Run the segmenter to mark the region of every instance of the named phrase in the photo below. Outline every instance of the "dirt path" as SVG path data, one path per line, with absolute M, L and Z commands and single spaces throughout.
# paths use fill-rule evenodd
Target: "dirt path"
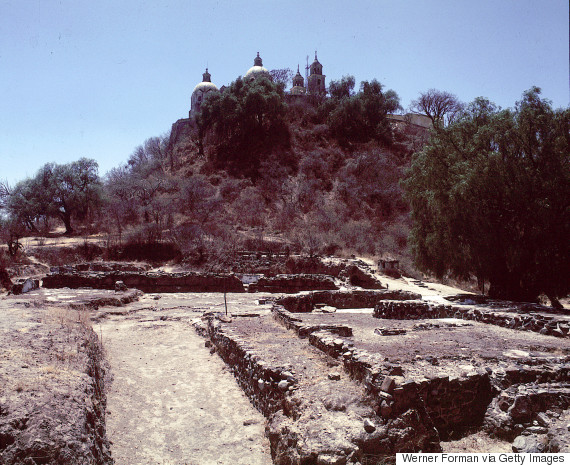
M 250 403 L 221 359 L 204 347 L 204 340 L 196 334 L 189 323 L 196 313 L 188 313 L 186 317 L 169 315 L 166 321 L 164 312 L 148 309 L 130 315 L 109 317 L 94 329 L 101 332 L 114 377 L 108 396 L 107 432 L 112 444 L 111 449 L 117 465 L 153 464 L 170 465 L 186 464 L 199 465 L 219 464 L 246 465 L 271 465 L 268 442 L 264 435 L 264 418 Z

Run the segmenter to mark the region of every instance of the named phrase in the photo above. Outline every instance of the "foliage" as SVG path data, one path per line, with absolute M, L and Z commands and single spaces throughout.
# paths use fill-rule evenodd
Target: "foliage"
M 389 145 L 392 141 L 392 132 L 387 115 L 400 109 L 399 98 L 393 90 L 383 91 L 383 86 L 376 80 L 362 82 L 360 92 L 355 95 L 350 95 L 350 90 L 354 83 L 352 76 L 343 78 L 344 82 L 338 85 L 331 83 L 333 88 L 329 87 L 331 94 L 335 96 L 326 105 L 332 107 L 328 116 L 328 122 L 331 132 L 343 147 L 349 146 L 355 143 L 360 143 L 375 140 Z
M 199 129 L 202 133 L 211 132 L 216 147 L 213 159 L 215 166 L 230 170 L 230 172 L 255 178 L 259 176 L 259 166 L 262 159 L 277 148 L 289 148 L 289 132 L 284 120 L 286 107 L 284 101 L 283 86 L 272 82 L 268 79 L 263 77 L 248 81 L 238 78 L 222 93 L 212 93 L 202 105 L 198 120 Z
M 337 81 L 332 80 L 329 84 L 329 92 L 330 96 L 334 99 L 339 99 L 351 97 L 354 93 L 353 90 L 355 86 L 355 80 L 354 76 L 346 75 L 341 78 L 341 80 Z
M 514 110 L 500 110 L 489 101 L 479 98 L 469 105 L 457 122 L 436 129 L 424 150 L 416 154 L 404 184 L 412 210 L 413 227 L 411 240 L 416 263 L 421 269 L 432 271 L 441 277 L 448 271 L 464 279 L 474 273 L 481 284 L 486 279 L 491 283 L 490 294 L 496 297 L 532 301 L 543 291 L 554 302 L 569 291 L 570 221 L 570 134 L 570 110 L 553 110 L 549 101 L 540 98 L 540 89 L 535 87 L 526 92 Z
M 73 232 L 71 221 L 73 217 L 83 221 L 101 205 L 101 185 L 98 174 L 98 166 L 95 160 L 82 158 L 77 161 L 62 165 L 51 163 L 44 165 L 35 177 L 22 181 L 15 186 L 6 202 L 6 208 L 12 218 L 27 226 L 32 231 L 36 230 L 35 224 L 41 217 L 56 217 L 63 220 L 67 235 Z

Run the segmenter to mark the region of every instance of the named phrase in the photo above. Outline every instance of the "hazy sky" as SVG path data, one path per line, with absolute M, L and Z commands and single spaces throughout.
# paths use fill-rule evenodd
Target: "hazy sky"
M 66 163 L 84 156 L 98 160 L 102 176 L 111 168 L 125 162 L 136 146 L 148 138 L 166 133 L 177 119 L 187 117 L 192 91 L 208 65 L 214 83 L 221 87 L 247 72 L 258 50 L 267 69 L 304 67 L 307 55 L 311 63 L 316 49 L 328 83 L 347 74 L 354 75 L 357 83 L 375 78 L 398 93 L 405 108 L 422 91 L 432 88 L 450 91 L 466 102 L 483 95 L 503 107 L 511 107 L 532 85 L 538 85 L 557 108 L 569 105 L 569 23 L 568 0 L 455 0 L 295 1 L 89 0 L 0 0 L 0 179 L 12 183 L 32 175 L 46 162 Z

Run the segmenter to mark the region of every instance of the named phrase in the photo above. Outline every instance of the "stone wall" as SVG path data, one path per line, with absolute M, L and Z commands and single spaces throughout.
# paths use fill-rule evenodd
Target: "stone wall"
M 385 300 L 404 300 L 419 299 L 421 295 L 405 291 L 377 290 L 379 291 L 366 290 L 344 291 L 336 290 L 338 291 L 330 291 L 314 292 L 310 294 L 297 296 L 289 296 L 278 299 L 276 303 L 283 306 L 290 312 L 301 313 L 311 312 L 317 304 L 322 304 L 338 308 L 373 308 L 379 302 Z
M 320 290 L 333 290 L 337 288 L 332 277 L 324 275 L 299 274 L 295 275 L 280 275 L 273 277 L 261 277 L 255 285 L 250 285 L 249 292 L 291 293 L 295 293 L 303 291 Z
M 294 388 L 296 381 L 293 375 L 288 371 L 290 367 L 273 366 L 263 360 L 237 335 L 233 331 L 229 326 L 223 327 L 214 316 L 210 316 L 204 329 L 198 331 L 211 340 L 221 358 L 227 363 L 241 387 L 257 409 L 267 417 L 284 408 L 285 404 L 285 395 L 287 391 Z
M 414 319 L 456 318 L 472 320 L 518 330 L 531 331 L 546 335 L 559 337 L 570 338 L 570 322 L 562 317 L 535 313 L 518 313 L 518 308 L 498 310 L 481 307 L 441 304 L 436 304 L 419 300 L 411 300 L 409 301 L 382 301 L 376 304 L 373 316 L 377 318 L 416 320 Z
M 442 438 L 446 438 L 450 432 L 469 428 L 481 424 L 487 408 L 493 397 L 493 391 L 488 373 L 483 370 L 464 377 L 451 379 L 447 376 L 434 377 L 420 381 L 403 378 L 401 368 L 388 363 L 382 363 L 380 358 L 363 350 L 355 349 L 353 343 L 327 331 L 318 331 L 310 334 L 309 339 L 310 343 L 324 352 L 342 361 L 347 372 L 356 379 L 360 380 L 371 393 L 378 398 L 379 412 L 385 419 L 395 418 L 410 409 L 415 409 L 419 412 L 424 412 L 429 418 L 426 422 L 433 423 Z
M 182 273 L 147 272 L 90 272 L 86 273 L 78 272 L 59 272 L 50 274 L 43 278 L 43 288 L 77 288 L 88 287 L 96 289 L 115 289 L 115 283 L 120 280 L 129 288 L 135 288 L 145 292 L 244 292 L 243 283 L 233 274 L 215 274 L 186 272 Z
M 302 338 L 307 337 L 313 332 L 318 331 L 327 330 L 328 332 L 342 336 L 348 337 L 352 336 L 352 328 L 345 325 L 334 325 L 320 324 L 312 325 L 304 324 L 301 319 L 297 318 L 283 307 L 278 305 L 274 305 L 272 309 L 273 317 L 288 329 L 292 329 Z
M 484 428 L 488 433 L 506 440 L 511 441 L 526 429 L 528 434 L 535 433 L 545 433 L 549 422 L 541 413 L 554 410 L 564 410 L 570 408 L 570 386 L 566 383 L 549 383 L 546 384 L 515 385 L 501 392 L 493 401 L 488 408 L 484 424 Z M 538 425 L 533 424 L 537 420 Z

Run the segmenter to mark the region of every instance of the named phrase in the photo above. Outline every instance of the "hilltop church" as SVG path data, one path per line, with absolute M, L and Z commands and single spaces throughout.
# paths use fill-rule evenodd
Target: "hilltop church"
M 298 66 L 297 72 L 292 80 L 292 85 L 287 94 L 287 98 L 291 100 L 298 99 L 307 99 L 313 102 L 317 101 L 326 96 L 325 76 L 323 72 L 323 66 L 319 61 L 315 51 L 315 58 L 311 65 L 306 67 L 306 76 L 303 77 Z M 172 126 L 170 142 L 173 146 L 182 137 L 191 133 L 196 124 L 196 116 L 207 95 L 212 92 L 224 92 L 225 86 L 218 88 L 211 80 L 211 75 L 206 67 L 202 80 L 195 86 L 191 96 L 191 106 L 188 118 L 178 120 Z M 431 120 L 425 115 L 410 113 L 404 115 L 387 115 L 394 126 L 409 125 L 425 128 L 431 128 Z M 263 65 L 262 59 L 258 52 L 253 62 L 253 66 L 244 74 L 243 79 L 249 81 L 262 77 L 271 78 L 269 71 Z
M 290 91 L 290 95 L 300 96 L 311 95 L 322 96 L 326 95 L 325 75 L 322 74 L 323 68 L 322 64 L 318 60 L 316 51 L 315 54 L 315 59 L 308 69 L 307 83 L 298 68 L 297 73 L 293 78 L 293 85 Z M 206 68 L 202 81 L 195 86 L 191 98 L 191 108 L 189 114 L 189 118 L 193 118 L 200 108 L 201 104 L 209 93 L 223 91 L 224 87 L 220 89 L 211 81 L 211 75 Z M 248 69 L 244 75 L 243 79 L 248 81 L 263 77 L 271 78 L 269 71 L 263 67 L 262 59 L 258 52 L 252 67 Z

